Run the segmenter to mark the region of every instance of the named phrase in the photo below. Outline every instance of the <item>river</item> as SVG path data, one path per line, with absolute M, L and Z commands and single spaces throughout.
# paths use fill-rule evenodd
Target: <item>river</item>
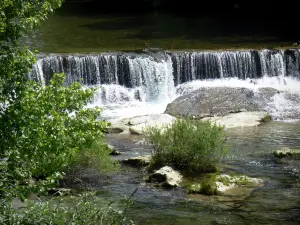
M 75 81 L 81 81 L 85 86 L 101 87 L 93 102 L 88 107 L 103 106 L 102 119 L 112 120 L 130 116 L 164 112 L 167 104 L 180 95 L 202 87 L 226 86 L 231 87 L 245 87 L 255 90 L 261 87 L 272 87 L 282 91 L 266 105 L 266 110 L 271 114 L 273 121 L 257 127 L 229 129 L 226 131 L 231 148 L 229 154 L 224 160 L 224 171 L 239 173 L 264 179 L 265 186 L 255 189 L 246 199 L 239 196 L 223 197 L 211 197 L 187 195 L 183 189 L 165 190 L 153 188 L 143 182 L 144 171 L 135 169 L 123 170 L 110 178 L 108 182 L 96 182 L 92 184 L 98 191 L 99 199 L 118 200 L 138 188 L 135 198 L 135 204 L 129 214 L 139 224 L 273 224 L 277 223 L 288 224 L 300 224 L 299 160 L 279 162 L 273 158 L 272 151 L 281 147 L 300 148 L 300 99 L 299 95 L 300 53 L 298 49 L 287 49 L 290 45 L 288 41 L 281 42 L 280 38 L 271 35 L 259 26 L 236 29 L 213 19 L 177 17 L 169 14 L 99 15 L 78 15 L 60 12 L 50 17 L 40 29 L 24 40 L 29 46 L 40 49 L 39 59 L 30 76 L 46 84 L 51 78 L 54 72 L 63 72 L 67 74 L 66 85 Z M 107 136 L 108 142 L 112 144 L 122 153 L 121 157 L 149 153 L 150 149 L 137 143 L 141 137 L 132 135 L 126 137 L 111 134 Z M 148 43 L 153 47 L 159 47 L 167 51 L 149 52 L 142 51 Z

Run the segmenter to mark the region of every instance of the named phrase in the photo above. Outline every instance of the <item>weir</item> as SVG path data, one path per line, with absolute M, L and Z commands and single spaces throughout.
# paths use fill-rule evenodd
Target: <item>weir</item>
M 135 101 L 156 103 L 169 101 L 174 97 L 176 90 L 181 89 L 182 85 L 191 81 L 204 81 L 219 80 L 223 78 L 234 78 L 240 80 L 260 80 L 264 78 L 277 77 L 281 79 L 285 77 L 300 78 L 300 50 L 296 49 L 278 50 L 271 50 L 265 49 L 263 50 L 227 51 L 180 52 L 168 52 L 162 51 L 152 52 L 128 53 L 122 52 L 80 55 L 40 55 L 38 60 L 30 74 L 30 78 L 48 84 L 54 73 L 61 72 L 67 74 L 66 85 L 70 84 L 75 81 L 79 81 L 83 84 L 89 86 L 101 86 L 101 90 L 98 94 L 97 99 L 102 104 L 124 102 L 131 102 Z
M 150 73 L 157 75 L 157 66 L 163 64 L 165 74 L 171 72 L 173 76 L 175 86 L 182 83 L 193 80 L 212 79 L 234 77 L 241 79 L 252 78 L 250 79 L 260 78 L 264 76 L 287 76 L 300 77 L 300 49 L 288 49 L 283 51 L 279 50 L 258 50 L 236 51 L 179 52 L 158 52 L 149 54 L 143 53 L 110 53 L 79 55 L 64 55 L 41 56 L 34 68 L 31 74 L 32 78 L 48 83 L 55 72 L 63 72 L 67 74 L 67 83 L 69 84 L 75 81 L 80 81 L 84 84 L 88 85 L 103 84 L 116 84 L 131 88 L 143 85 L 156 80 L 148 79 Z M 173 71 L 165 71 L 169 69 Z

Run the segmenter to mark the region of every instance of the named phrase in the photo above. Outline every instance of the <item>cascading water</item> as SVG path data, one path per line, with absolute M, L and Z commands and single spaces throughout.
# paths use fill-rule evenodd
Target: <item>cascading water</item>
M 67 74 L 66 85 L 78 80 L 88 86 L 95 86 L 100 87 L 94 101 L 90 106 L 104 106 L 104 116 L 108 118 L 123 117 L 144 114 L 164 112 L 167 103 L 171 101 L 176 97 L 198 88 L 212 86 L 229 86 L 250 88 L 255 90 L 261 87 L 272 87 L 281 91 L 273 97 L 273 101 L 266 105 L 266 110 L 270 112 L 274 119 L 283 120 L 300 119 L 300 99 L 299 95 L 300 89 L 300 51 L 296 49 L 282 50 L 269 50 L 198 52 L 151 52 L 138 54 L 134 53 L 106 53 L 95 55 L 51 56 L 41 57 L 30 74 L 31 78 L 47 84 L 55 72 L 63 72 Z

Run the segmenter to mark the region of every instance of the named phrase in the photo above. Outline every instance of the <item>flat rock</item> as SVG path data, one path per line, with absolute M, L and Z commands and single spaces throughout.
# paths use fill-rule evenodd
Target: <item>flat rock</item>
M 135 167 L 145 166 L 149 165 L 151 159 L 151 155 L 145 155 L 143 156 L 138 156 L 123 160 L 121 162 L 127 165 L 129 165 Z
M 221 117 L 208 117 L 201 119 L 204 120 L 208 120 L 212 122 L 214 122 L 218 125 L 223 126 L 225 126 L 225 128 L 246 127 L 253 126 L 257 126 L 261 124 L 263 122 L 267 121 L 271 118 L 270 117 L 268 113 L 263 111 L 260 111 L 256 112 L 247 112 L 231 113 L 225 116 Z
M 148 115 L 144 115 L 127 118 L 124 118 L 120 120 L 112 121 L 112 125 L 108 130 L 108 132 L 113 133 L 119 133 L 123 134 L 127 133 L 136 134 L 144 134 L 144 132 L 145 128 L 154 126 L 163 128 L 165 126 L 171 124 L 174 120 L 175 122 L 176 118 L 170 115 L 166 114 L 152 114 Z
M 128 124 L 130 125 L 129 130 L 132 134 L 144 134 L 145 129 L 148 127 L 158 127 L 162 128 L 165 126 L 172 124 L 176 119 L 176 118 L 170 115 L 166 114 L 154 114 L 152 115 L 140 116 L 129 119 L 127 123 Z
M 112 121 L 112 125 L 107 129 L 108 133 L 122 133 L 128 131 L 129 131 L 129 126 L 123 123 L 122 123 L 121 119 L 120 121 Z

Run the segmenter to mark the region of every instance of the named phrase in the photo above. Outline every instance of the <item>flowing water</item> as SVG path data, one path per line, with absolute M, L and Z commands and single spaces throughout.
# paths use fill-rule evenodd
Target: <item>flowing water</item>
M 272 155 L 272 151 L 281 147 L 300 148 L 300 108 L 299 50 L 274 51 L 270 49 L 260 51 L 221 51 L 199 52 L 171 52 L 109 53 L 78 55 L 41 55 L 30 76 L 44 83 L 48 83 L 54 72 L 65 72 L 67 76 L 66 85 L 78 80 L 87 86 L 101 87 L 94 100 L 88 107 L 100 106 L 104 108 L 102 118 L 112 120 L 130 116 L 164 112 L 166 105 L 178 96 L 192 91 L 202 87 L 216 87 L 220 86 L 235 87 L 245 87 L 255 91 L 261 87 L 272 87 L 282 91 L 274 96 L 265 109 L 271 114 L 273 121 L 257 127 L 230 129 L 226 131 L 231 148 L 229 155 L 224 161 L 224 172 L 231 173 L 239 173 L 264 179 L 266 185 L 256 189 L 244 198 L 238 195 L 227 197 L 210 197 L 198 195 L 189 195 L 181 188 L 170 190 L 163 190 L 154 188 L 142 181 L 146 171 L 135 169 L 125 169 L 113 176 L 108 180 L 91 182 L 90 185 L 97 189 L 99 197 L 108 201 L 121 199 L 124 195 L 129 195 L 138 187 L 135 197 L 135 204 L 130 211 L 130 216 L 139 224 L 273 224 L 280 221 L 284 224 L 300 224 L 300 219 L 299 160 L 281 161 L 276 161 Z M 125 158 L 137 155 L 150 153 L 151 149 L 139 144 L 141 136 L 122 136 L 110 134 L 107 138 L 108 142 L 114 145 L 122 154 L 116 158 Z
M 90 185 L 97 189 L 99 198 L 109 201 L 114 201 L 129 195 L 138 187 L 135 197 L 135 204 L 130 211 L 130 216 L 139 224 L 274 224 L 279 222 L 283 224 L 300 224 L 300 160 L 278 161 L 273 158 L 272 151 L 281 147 L 300 148 L 300 49 L 290 49 L 280 50 L 272 49 L 226 51 L 222 49 L 290 47 L 290 42 L 281 42 L 279 37 L 267 32 L 264 26 L 254 23 L 249 27 L 242 24 L 230 25 L 225 19 L 221 21 L 207 18 L 187 18 L 170 15 L 154 14 L 112 15 L 81 14 L 75 13 L 59 13 L 51 17 L 39 30 L 24 39 L 25 43 L 46 53 L 41 54 L 29 77 L 47 85 L 55 72 L 64 72 L 67 76 L 66 85 L 78 80 L 85 86 L 99 88 L 94 101 L 86 107 L 103 106 L 102 118 L 111 121 L 125 117 L 164 112 L 168 103 L 177 97 L 202 87 L 245 87 L 255 91 L 262 87 L 273 87 L 279 91 L 264 108 L 272 115 L 273 121 L 257 127 L 229 129 L 226 131 L 231 148 L 228 156 L 224 161 L 224 173 L 239 173 L 264 179 L 265 185 L 255 190 L 245 198 L 238 195 L 227 197 L 216 197 L 186 194 L 184 189 L 164 190 L 151 187 L 142 181 L 146 171 L 127 168 L 107 179 L 96 180 L 96 176 L 91 175 Z M 133 135 L 125 136 L 111 134 L 107 136 L 108 142 L 115 146 L 122 154 L 116 157 L 121 158 L 150 153 L 151 149 L 138 143 L 142 137 Z M 146 43 L 169 51 L 142 51 Z
M 243 174 L 264 179 L 264 187 L 258 188 L 244 198 L 238 195 L 223 197 L 210 197 L 198 195 L 187 195 L 183 189 L 166 190 L 156 189 L 143 182 L 144 171 L 136 169 L 123 172 L 113 177 L 109 184 L 104 184 L 99 191 L 99 196 L 108 200 L 121 199 L 124 194 L 129 195 L 138 187 L 138 192 L 134 195 L 135 203 L 129 215 L 139 224 L 261 224 L 273 224 L 280 221 L 284 224 L 300 224 L 300 191 L 299 187 L 300 169 L 300 160 L 282 161 L 276 161 L 272 155 L 272 151 L 281 147 L 300 148 L 300 123 L 270 122 L 258 127 L 246 128 L 239 128 L 227 130 L 228 141 L 232 147 L 228 156 L 224 161 L 224 172 Z M 120 158 L 143 154 L 149 154 L 150 150 L 138 144 L 141 137 L 137 136 L 125 137 L 119 137 L 115 135 L 110 135 L 107 140 L 119 149 L 124 155 L 117 156 Z
M 299 93 L 300 63 L 300 51 L 296 49 L 281 50 L 264 50 L 183 52 L 166 52 L 162 51 L 156 52 L 125 53 L 121 52 L 79 55 L 40 55 L 40 58 L 30 74 L 31 78 L 47 84 L 55 72 L 63 72 L 67 74 L 66 85 L 78 80 L 87 86 L 100 87 L 94 101 L 89 107 L 98 106 L 104 107 L 103 118 L 110 119 L 153 113 L 162 113 L 165 109 L 166 105 L 178 96 L 202 87 L 217 86 L 244 87 L 256 90 L 261 87 L 272 87 L 284 92 L 276 94 L 265 108 L 272 116 L 274 120 L 300 120 L 299 107 L 300 98 Z

